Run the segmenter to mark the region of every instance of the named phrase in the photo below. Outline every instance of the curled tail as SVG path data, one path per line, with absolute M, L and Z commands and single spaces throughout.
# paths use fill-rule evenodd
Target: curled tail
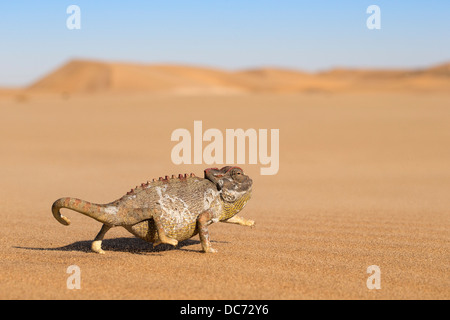
M 117 208 L 113 206 L 108 205 L 104 205 L 94 204 L 77 198 L 65 197 L 66 198 L 61 198 L 55 201 L 52 206 L 52 211 L 53 215 L 57 221 L 64 225 L 70 225 L 70 220 L 59 212 L 61 208 L 65 208 L 73 210 L 88 216 L 96 220 L 105 224 L 113 225 L 117 224 Z

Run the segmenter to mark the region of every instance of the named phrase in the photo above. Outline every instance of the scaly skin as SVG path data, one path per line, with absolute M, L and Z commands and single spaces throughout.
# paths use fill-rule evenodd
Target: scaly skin
M 112 227 L 121 226 L 137 237 L 157 245 L 161 243 L 166 243 L 176 246 L 179 242 L 190 238 L 199 233 L 202 248 L 204 252 L 217 252 L 211 246 L 208 229 L 209 224 L 221 221 L 246 226 L 254 226 L 254 221 L 236 216 L 243 208 L 251 197 L 252 187 L 252 180 L 244 174 L 241 168 L 228 166 L 221 169 L 209 168 L 204 171 L 205 177 L 201 178 L 192 175 L 183 175 L 161 178 L 155 181 L 144 183 L 129 192 L 121 198 L 108 204 L 95 204 L 82 200 L 68 197 L 59 199 L 53 203 L 52 212 L 55 218 L 64 225 L 70 225 L 70 220 L 59 212 L 61 208 L 71 209 L 86 215 L 102 223 L 102 227 L 92 243 L 92 251 L 99 253 L 105 253 L 101 248 L 102 240 L 107 231 Z

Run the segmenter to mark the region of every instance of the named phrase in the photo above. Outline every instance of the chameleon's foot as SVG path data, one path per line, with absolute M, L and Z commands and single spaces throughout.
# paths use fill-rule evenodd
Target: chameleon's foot
M 91 246 L 91 250 L 94 252 L 98 253 L 99 254 L 105 254 L 105 251 L 101 249 L 101 245 L 102 241 L 100 240 L 95 240 L 97 241 L 93 241 Z
M 178 241 L 176 239 L 168 238 L 167 238 L 165 243 L 171 244 L 172 246 L 176 247 L 178 245 Z
M 159 240 L 158 240 L 154 242 L 153 243 L 153 247 L 155 247 L 163 243 Z
M 167 237 L 163 239 L 159 239 L 153 243 L 153 247 L 155 247 L 163 243 L 169 244 L 175 247 L 177 246 L 178 242 L 176 239 L 172 239 L 172 238 Z
M 204 251 L 202 252 L 207 253 L 217 253 L 218 251 L 218 250 L 211 247 L 207 248 L 202 250 Z
M 224 222 L 228 223 L 237 224 L 243 226 L 248 226 L 253 228 L 255 225 L 255 221 L 253 220 L 246 219 L 236 215 L 228 219 L 223 221 Z
M 246 220 L 244 225 L 247 226 L 251 227 L 252 229 L 255 225 L 255 221 L 253 220 Z

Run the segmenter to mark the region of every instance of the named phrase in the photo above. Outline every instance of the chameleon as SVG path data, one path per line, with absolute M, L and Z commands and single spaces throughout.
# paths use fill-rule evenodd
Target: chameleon
M 102 223 L 103 225 L 91 244 L 91 250 L 100 254 L 105 254 L 101 247 L 102 241 L 106 233 L 113 227 L 122 227 L 135 236 L 151 243 L 155 246 L 164 243 L 177 246 L 178 242 L 188 239 L 198 234 L 200 239 L 203 253 L 216 253 L 216 249 L 212 248 L 208 228 L 212 223 L 223 222 L 253 227 L 256 222 L 241 217 L 237 215 L 244 207 L 251 197 L 253 180 L 245 174 L 241 168 L 233 166 L 226 166 L 220 169 L 216 168 L 208 168 L 204 170 L 204 178 L 197 177 L 194 173 L 162 178 L 146 182 L 132 189 L 119 199 L 106 204 L 96 204 L 76 198 L 70 197 L 61 198 L 55 201 L 52 206 L 52 214 L 57 221 L 64 225 L 70 225 L 70 219 L 60 213 L 60 209 L 65 208 L 81 213 Z

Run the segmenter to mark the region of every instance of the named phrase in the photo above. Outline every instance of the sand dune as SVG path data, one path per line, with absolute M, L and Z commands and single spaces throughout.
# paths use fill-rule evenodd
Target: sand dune
M 31 91 L 58 92 L 56 93 L 65 92 L 71 93 L 78 92 L 96 92 L 112 88 L 111 87 L 111 69 L 109 65 L 105 63 L 86 61 L 72 61 L 56 70 L 30 86 L 28 89 Z
M 173 93 L 194 92 L 206 93 L 211 92 L 227 93 L 246 92 L 287 93 L 314 92 L 402 91 L 450 92 L 450 64 L 443 65 L 421 70 L 366 70 L 336 69 L 325 72 L 315 73 L 308 73 L 292 70 L 272 68 L 264 68 L 232 72 L 223 70 L 191 66 L 173 65 L 146 65 L 75 60 L 70 62 L 28 87 L 25 91 L 33 93 L 43 92 L 52 93 L 87 93 L 110 92 L 169 92 Z
M 446 63 L 448 64 L 445 64 L 430 68 L 430 69 L 424 71 L 424 72 L 435 76 L 450 77 L 450 63 Z
M 229 73 L 217 70 L 198 67 L 167 65 L 146 65 L 115 63 L 107 63 L 75 60 L 68 63 L 29 87 L 28 90 L 32 92 L 81 93 L 102 92 L 106 91 L 127 92 L 143 91 L 148 92 L 174 92 L 181 90 L 197 89 L 206 91 L 210 89 L 221 88 L 233 90 L 243 90 L 240 86 L 235 84 Z

